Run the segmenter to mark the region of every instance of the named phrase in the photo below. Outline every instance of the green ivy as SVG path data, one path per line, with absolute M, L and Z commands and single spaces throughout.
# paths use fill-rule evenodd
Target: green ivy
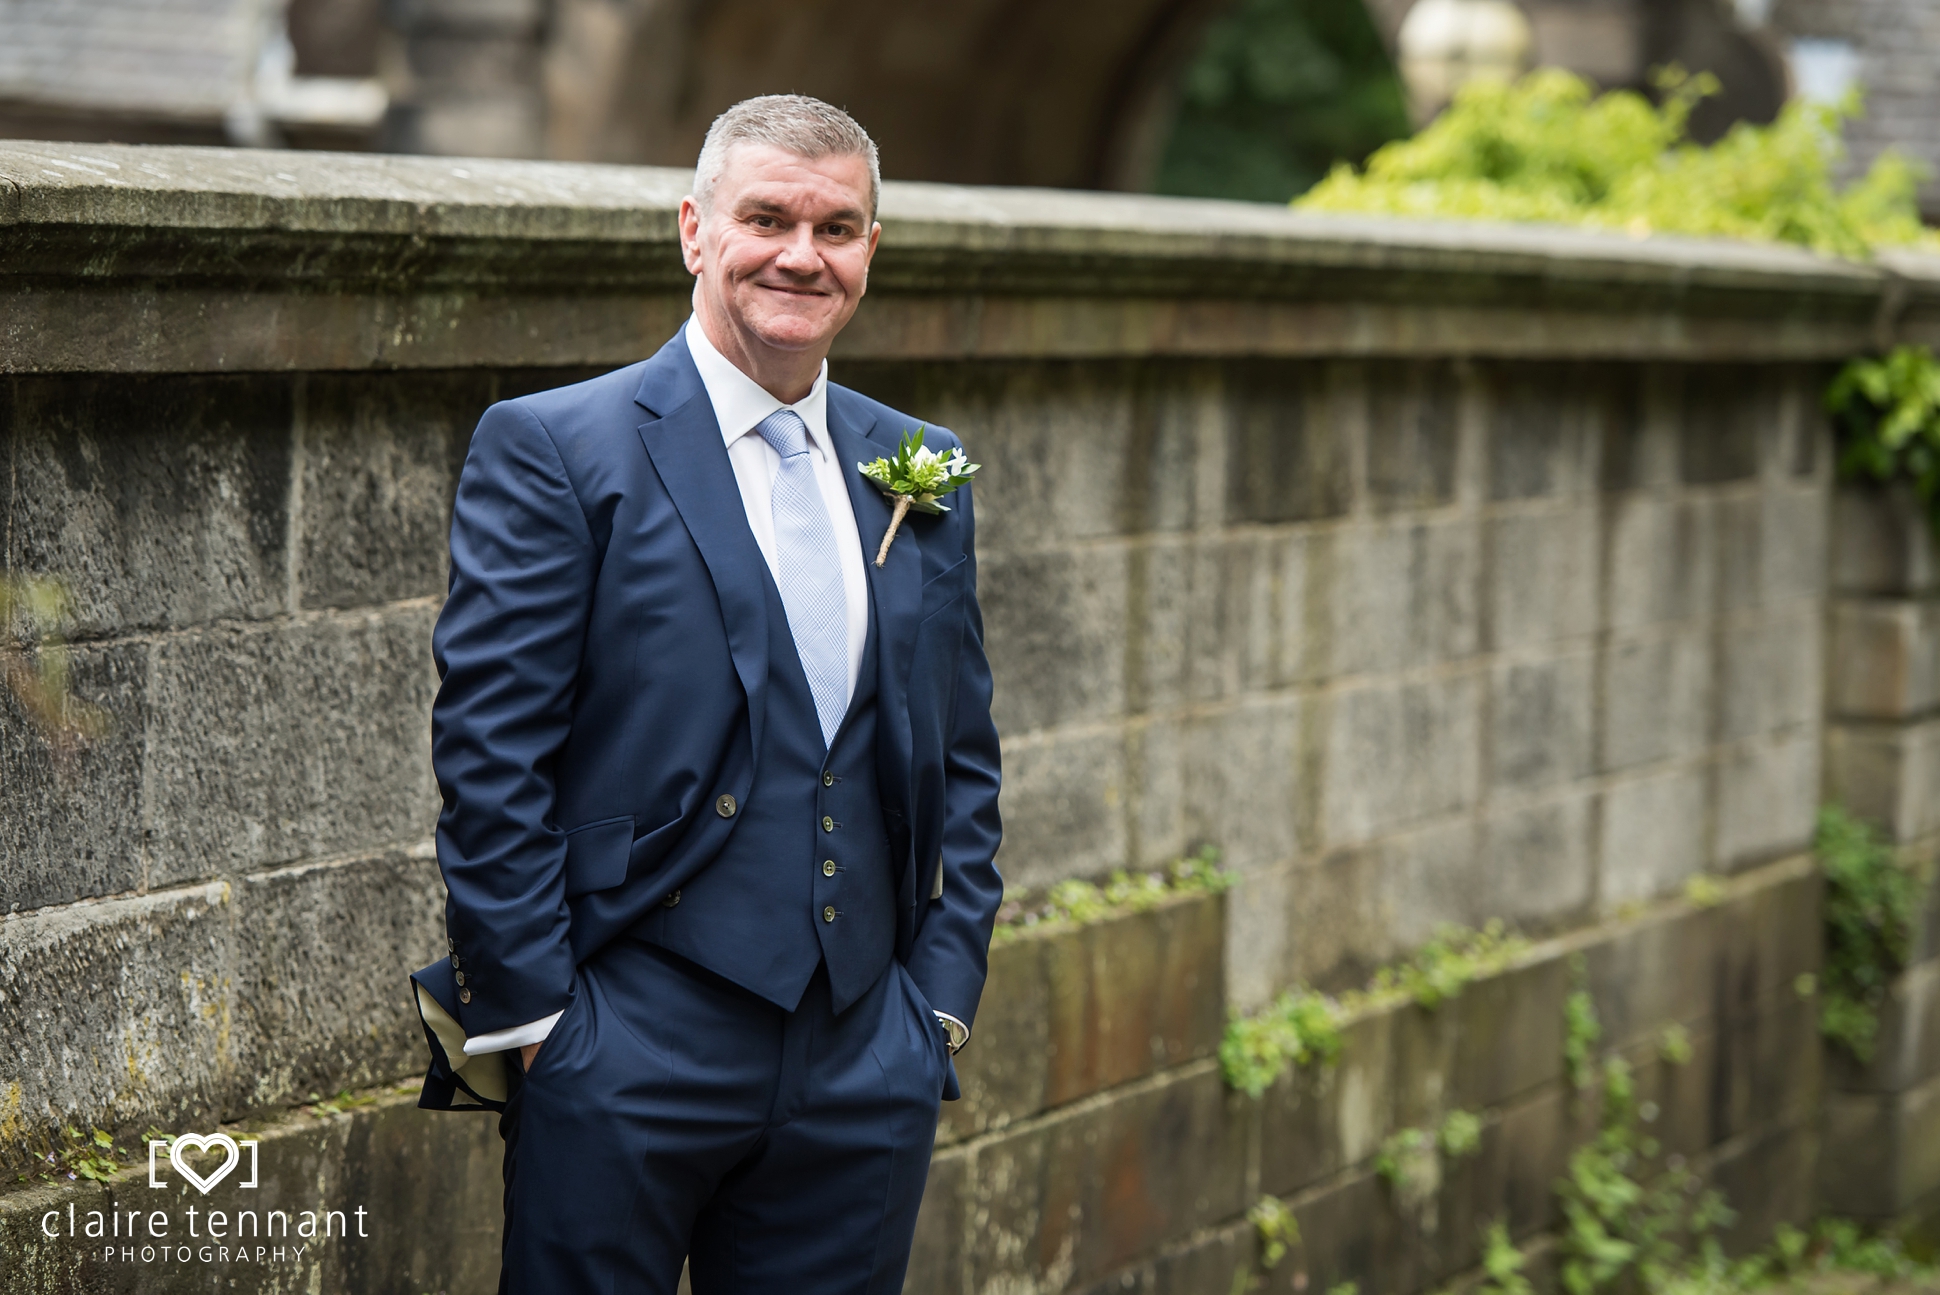
M 1906 965 L 1912 949 L 1914 926 L 1924 898 L 1924 885 L 1897 862 L 1889 846 L 1875 831 L 1835 806 L 1827 806 L 1820 815 L 1814 844 L 1825 876 L 1826 950 L 1819 982 L 1821 993 L 1821 1028 L 1826 1037 L 1863 1063 L 1872 1060 L 1881 1009 L 1893 979 Z
M 1627 89 L 1596 95 L 1585 80 L 1558 69 L 1543 69 L 1512 83 L 1472 82 L 1459 91 L 1452 106 L 1419 134 L 1376 150 L 1361 171 L 1343 164 L 1294 204 L 1302 209 L 1415 217 L 1573 224 L 1627 232 L 1640 238 L 1655 233 L 1717 236 L 1802 245 L 1830 255 L 1864 259 L 1877 248 L 1935 242 L 1921 224 L 1916 201 L 1919 173 L 1906 159 L 1889 151 L 1859 180 L 1841 191 L 1832 179 L 1843 156 L 1841 127 L 1860 107 L 1856 96 L 1837 108 L 1794 101 L 1768 126 L 1740 123 L 1713 146 L 1691 141 L 1686 127 L 1694 105 L 1718 89 L 1711 76 L 1687 77 L 1673 69 L 1659 74 L 1660 103 Z
M 1926 347 L 1900 346 L 1883 358 L 1860 358 L 1847 363 L 1827 390 L 1825 404 L 1834 421 L 1841 446 L 1839 465 L 1843 476 L 1883 483 L 1909 481 L 1927 510 L 1931 529 L 1940 539 L 1940 364 Z
M 1572 989 L 1565 1001 L 1565 1029 L 1563 1050 L 1566 1076 L 1572 1088 L 1581 1090 L 1589 1083 L 1597 1045 L 1601 1038 L 1601 1026 L 1587 982 L 1587 966 L 1583 954 L 1572 954 L 1569 965 Z
M 1596 1138 L 1571 1155 L 1566 1176 L 1556 1186 L 1565 1221 L 1561 1245 L 1561 1282 L 1568 1295 L 1590 1295 L 1634 1282 L 1647 1290 L 1658 1290 L 1683 1264 L 1685 1241 L 1702 1241 L 1734 1217 L 1716 1192 L 1700 1191 L 1696 1175 L 1679 1166 L 1652 1175 L 1650 1162 L 1659 1154 L 1658 1144 L 1639 1130 L 1640 1113 L 1628 1064 L 1613 1056 L 1604 1064 L 1602 1117 Z
M 1036 927 L 1081 925 L 1128 913 L 1149 911 L 1168 898 L 1188 894 L 1221 894 L 1230 889 L 1235 877 L 1220 867 L 1218 849 L 1208 845 L 1196 854 L 1175 862 L 1168 868 L 1135 874 L 1122 870 L 1113 872 L 1103 885 L 1076 879 L 1059 882 L 1043 891 L 1027 891 L 1006 898 L 998 913 L 993 943 L 1003 944 Z
M 1440 927 L 1431 939 L 1406 960 L 1377 971 L 1364 995 L 1370 1002 L 1381 1003 L 1407 999 L 1430 1011 L 1436 1009 L 1441 1003 L 1460 994 L 1474 979 L 1502 971 L 1528 950 L 1527 940 L 1506 933 L 1502 921 L 1493 919 L 1480 931 L 1452 926 Z
M 1482 1267 L 1485 1278 L 1479 1289 L 1479 1295 L 1534 1295 L 1534 1288 L 1523 1272 L 1527 1257 L 1512 1242 L 1505 1222 L 1497 1220 L 1488 1229 L 1484 1237 Z
M 1232 1016 L 1220 1044 L 1219 1057 L 1225 1081 L 1231 1087 L 1257 1099 L 1293 1067 L 1330 1064 L 1341 1050 L 1340 1022 L 1345 1011 L 1339 1002 L 1299 986 L 1282 994 L 1266 1008 L 1250 1017 Z

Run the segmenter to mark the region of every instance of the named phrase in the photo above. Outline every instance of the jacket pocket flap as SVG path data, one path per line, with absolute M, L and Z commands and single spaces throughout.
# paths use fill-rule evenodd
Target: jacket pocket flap
M 627 816 L 598 821 L 573 829 L 566 835 L 565 894 L 570 897 L 618 886 L 626 880 L 633 839 L 633 818 Z
M 970 569 L 969 559 L 966 555 L 959 558 L 957 562 L 925 583 L 922 588 L 919 620 L 925 619 L 946 607 L 965 592 Z

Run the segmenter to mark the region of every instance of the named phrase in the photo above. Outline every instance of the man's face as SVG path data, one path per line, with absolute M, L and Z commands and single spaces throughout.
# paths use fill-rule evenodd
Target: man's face
M 680 215 L 684 258 L 689 272 L 698 276 L 697 294 L 718 322 L 780 351 L 823 350 L 852 316 L 866 288 L 867 269 L 881 233 L 870 217 L 870 179 L 866 160 L 858 156 L 834 156 L 811 160 L 772 146 L 743 144 L 732 147 L 714 189 L 711 210 L 703 216 L 691 199 L 683 202 Z

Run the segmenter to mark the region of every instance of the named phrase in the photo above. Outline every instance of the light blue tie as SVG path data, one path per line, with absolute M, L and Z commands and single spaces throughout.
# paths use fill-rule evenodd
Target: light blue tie
M 826 745 L 831 745 L 847 709 L 849 685 L 847 604 L 833 528 L 812 467 L 805 422 L 795 411 L 783 407 L 758 424 L 754 430 L 777 452 L 781 461 L 773 483 L 771 502 L 780 592 L 793 639 L 811 692 Z

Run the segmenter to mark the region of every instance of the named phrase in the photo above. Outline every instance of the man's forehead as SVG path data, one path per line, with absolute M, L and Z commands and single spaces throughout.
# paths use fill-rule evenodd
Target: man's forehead
M 865 159 L 858 155 L 833 155 L 811 158 L 769 145 L 738 144 L 728 151 L 718 184 L 731 191 L 734 207 L 779 211 L 813 207 L 833 213 L 863 214 L 869 206 L 870 179 Z

